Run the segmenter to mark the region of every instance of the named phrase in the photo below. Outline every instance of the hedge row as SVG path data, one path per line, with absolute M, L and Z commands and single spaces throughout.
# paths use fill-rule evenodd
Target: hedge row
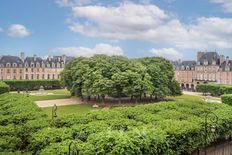
M 1 81 L 0 82 L 0 94 L 2 94 L 8 92 L 9 92 L 9 87 L 5 82 Z
M 197 149 L 198 148 L 204 148 L 204 118 L 207 112 L 211 111 L 217 114 L 219 120 L 217 124 L 217 133 L 208 133 L 207 143 L 209 144 L 222 135 L 228 137 L 232 130 L 232 107 L 224 104 L 208 103 L 201 102 L 200 100 L 191 101 L 182 100 L 184 101 L 172 102 L 162 102 L 158 104 L 154 104 L 124 108 L 117 108 L 110 110 L 102 110 L 90 113 L 86 115 L 79 115 L 77 114 L 58 119 L 54 123 L 55 126 L 51 128 L 50 127 L 44 128 L 33 135 L 28 149 L 34 154 L 66 154 L 68 150 L 68 146 L 71 141 L 76 143 L 80 154 L 86 155 L 107 154 L 139 154 L 172 155 L 188 154 Z
M 198 84 L 196 87 L 197 92 L 208 93 L 209 93 L 213 96 L 220 96 L 224 94 L 232 94 L 232 85 L 227 85 L 211 84 Z
M 4 82 L 10 86 L 10 90 L 38 90 L 42 85 L 44 88 L 45 89 L 57 89 L 62 87 L 60 80 L 4 80 Z
M 0 154 L 8 154 L 9 152 L 13 152 L 16 154 L 20 154 L 16 151 L 21 151 L 21 150 L 25 151 L 29 143 L 32 134 L 48 125 L 47 116 L 41 112 L 41 109 L 27 97 L 19 94 L 12 94 L 6 93 L 8 94 L 4 94 L 0 95 Z
M 226 95 L 222 95 L 221 98 L 222 102 L 229 105 L 232 105 L 232 94 L 224 94 Z
M 56 154 L 60 155 L 68 153 L 68 145 L 72 142 L 76 143 L 78 148 L 79 154 L 87 155 L 114 154 L 138 154 L 171 155 L 178 155 L 190 153 L 198 148 L 204 148 L 204 117 L 208 111 L 214 112 L 219 118 L 217 125 L 217 133 L 208 132 L 207 144 L 209 144 L 221 136 L 229 137 L 232 132 L 232 107 L 226 104 L 206 103 L 196 98 L 192 99 L 184 98 L 183 100 L 157 103 L 132 107 L 126 107 L 116 108 L 109 110 L 100 110 L 83 115 L 79 114 L 69 115 L 56 119 L 50 123 L 48 119 L 34 103 L 28 98 L 19 94 L 2 94 L 0 98 L 0 154 L 5 154 L 9 152 L 18 153 L 17 151 L 28 152 L 31 154 L 43 154 L 45 155 Z

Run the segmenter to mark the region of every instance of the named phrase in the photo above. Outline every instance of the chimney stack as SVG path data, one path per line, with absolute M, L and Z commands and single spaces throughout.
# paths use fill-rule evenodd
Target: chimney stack
M 36 61 L 36 57 L 37 57 L 34 53 L 33 58 L 33 60 Z
M 25 56 L 24 52 L 21 52 L 20 54 L 20 58 L 24 63 L 25 57 Z

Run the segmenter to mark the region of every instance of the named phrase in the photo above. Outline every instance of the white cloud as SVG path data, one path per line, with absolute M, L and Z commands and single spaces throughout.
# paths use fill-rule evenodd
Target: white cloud
M 209 0 L 210 2 L 220 4 L 222 5 L 226 12 L 228 12 L 232 13 L 232 1 L 230 0 Z
M 8 31 L 8 35 L 12 37 L 15 37 L 22 38 L 26 37 L 30 35 L 30 31 L 23 25 L 19 24 L 13 24 L 9 27 Z
M 232 18 L 226 18 L 212 17 L 208 18 L 204 17 L 198 17 L 194 22 L 184 24 L 176 17 L 152 4 L 137 4 L 130 2 L 124 2 L 117 6 L 102 6 L 98 5 L 78 6 L 72 7 L 73 19 L 69 23 L 69 27 L 71 31 L 91 37 L 100 37 L 115 40 L 140 40 L 152 42 L 156 44 L 166 44 L 173 47 L 178 48 L 204 49 L 209 48 L 219 49 L 228 48 L 232 48 L 232 37 L 231 39 L 232 31 L 230 25 L 232 25 Z
M 105 54 L 110 56 L 113 55 L 123 55 L 123 51 L 120 47 L 116 46 L 108 45 L 110 44 L 106 44 L 100 43 L 102 44 L 97 44 L 94 48 L 80 47 L 70 47 L 56 48 L 51 51 L 56 52 L 57 52 L 61 54 L 65 54 L 71 56 L 81 56 L 88 57 L 92 56 L 96 54 Z
M 181 53 L 176 50 L 172 48 L 168 48 L 154 49 L 154 48 L 149 51 L 155 56 L 163 57 L 170 60 L 177 60 L 182 58 L 183 56 Z

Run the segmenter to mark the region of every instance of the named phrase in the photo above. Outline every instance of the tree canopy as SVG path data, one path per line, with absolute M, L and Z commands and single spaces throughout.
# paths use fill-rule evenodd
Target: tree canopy
M 177 95 L 181 94 L 181 92 L 178 83 L 174 79 L 174 72 L 172 66 L 169 61 L 162 58 L 154 57 L 148 57 L 136 59 L 130 59 L 120 56 L 116 56 L 96 55 L 90 58 L 80 57 L 73 60 L 68 64 L 66 66 L 62 73 L 62 80 L 72 94 L 80 97 L 89 99 L 94 96 L 100 97 L 103 103 L 106 96 L 116 98 L 121 102 L 121 97 L 130 97 L 136 100 L 149 95 L 151 98 L 154 97 L 157 99 L 161 99 L 168 95 Z

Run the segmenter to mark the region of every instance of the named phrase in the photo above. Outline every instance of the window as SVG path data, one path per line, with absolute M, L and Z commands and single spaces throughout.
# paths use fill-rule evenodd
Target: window
M 46 71 L 44 70 L 46 69 L 42 68 L 42 72 Z
M 13 63 L 13 67 L 17 67 L 17 64 L 15 63 Z
M 13 79 L 16 79 L 16 76 L 13 76 Z
M 55 68 L 55 63 L 52 63 L 52 68 Z
M 34 72 L 34 70 L 35 69 L 31 68 L 31 72 Z
M 7 69 L 7 73 L 10 73 L 10 69 Z
M 8 64 L 7 62 L 6 67 L 10 67 L 11 66 L 9 62 Z
M 37 79 L 39 79 L 39 74 L 37 74 Z
M 32 73 L 31 75 L 31 79 L 34 79 L 34 77 Z
M 36 67 L 39 68 L 40 66 L 39 62 L 38 64 L 37 62 Z
M 13 69 L 13 73 L 16 73 L 16 69 Z
M 48 73 L 47 78 L 48 79 L 50 79 L 50 75 Z
M 22 69 L 20 69 L 19 72 L 22 73 Z
M 57 68 L 60 68 L 60 63 L 57 63 Z
M 29 66 L 34 67 L 34 63 L 30 63 L 32 64 Z
M 52 78 L 55 79 L 55 75 L 54 73 Z
M 39 72 L 39 70 L 41 69 L 37 68 L 37 72 Z
M 42 79 L 46 78 L 45 77 L 43 73 L 42 75 Z
M 28 68 L 26 68 L 25 71 L 28 72 Z
M 22 76 L 20 76 L 20 80 L 22 80 Z
M 48 63 L 47 62 L 47 67 L 50 68 L 50 64 Z
M 26 78 L 27 80 L 28 78 L 28 74 L 25 74 Z

